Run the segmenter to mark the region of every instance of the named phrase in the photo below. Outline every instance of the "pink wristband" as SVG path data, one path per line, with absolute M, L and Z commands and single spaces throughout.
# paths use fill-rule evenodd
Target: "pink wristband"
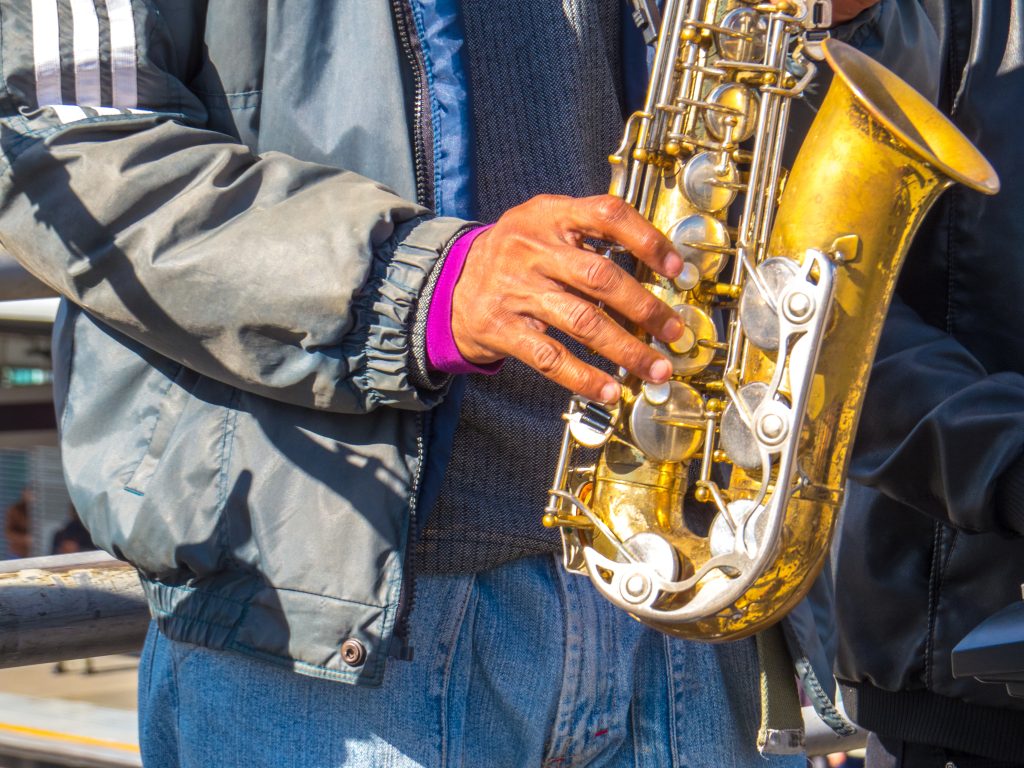
M 465 360 L 459 351 L 452 332 L 452 303 L 455 286 L 460 277 L 471 246 L 475 238 L 494 225 L 488 225 L 475 228 L 461 235 L 450 248 L 432 295 L 427 317 L 426 332 L 426 351 L 429 366 L 433 369 L 447 374 L 459 374 L 474 373 L 493 375 L 500 370 L 503 360 L 483 365 L 477 365 Z

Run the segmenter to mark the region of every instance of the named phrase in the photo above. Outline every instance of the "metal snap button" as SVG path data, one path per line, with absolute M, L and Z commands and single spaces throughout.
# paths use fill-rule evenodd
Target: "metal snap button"
M 346 664 L 352 667 L 356 667 L 361 665 L 365 662 L 367 654 L 366 648 L 359 640 L 353 639 L 347 639 L 341 646 L 341 652 L 342 658 Z

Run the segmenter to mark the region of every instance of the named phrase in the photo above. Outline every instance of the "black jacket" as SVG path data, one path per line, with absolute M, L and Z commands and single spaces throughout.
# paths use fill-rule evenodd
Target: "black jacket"
M 854 451 L 849 492 L 837 562 L 837 606 L 840 635 L 837 676 L 852 687 L 846 703 L 859 724 L 883 734 L 1009 760 L 1024 760 L 1024 700 L 1009 697 L 1004 687 L 951 677 L 950 651 L 966 633 L 991 613 L 1021 598 L 1024 568 L 1024 298 L 1024 147 L 1020 138 L 1024 107 L 1024 1 L 1005 0 L 927 0 L 943 52 L 939 104 L 997 168 L 1003 191 L 991 198 L 957 186 L 947 192 L 926 221 L 909 254 L 875 362 Z

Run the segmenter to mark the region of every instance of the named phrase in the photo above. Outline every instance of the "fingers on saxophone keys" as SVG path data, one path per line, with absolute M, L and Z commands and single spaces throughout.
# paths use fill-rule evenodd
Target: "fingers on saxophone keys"
M 608 194 L 579 200 L 574 215 L 574 226 L 581 232 L 588 236 L 615 242 L 623 246 L 637 258 L 662 275 L 672 278 L 680 274 L 684 261 L 674 250 L 671 241 L 630 205 L 620 198 Z
M 558 274 L 551 275 L 561 283 L 579 291 L 597 301 L 602 302 L 627 321 L 635 324 L 650 334 L 667 343 L 676 341 L 684 332 L 684 324 L 675 311 L 648 291 L 634 278 L 613 262 L 599 255 L 578 250 L 551 261 Z
M 563 331 L 615 364 L 625 368 L 635 375 L 651 382 L 662 382 L 669 378 L 673 368 L 666 358 L 625 330 L 596 305 L 586 300 L 565 292 L 548 292 L 540 296 L 538 319 Z
M 529 326 L 523 325 L 515 356 L 547 378 L 573 392 L 589 399 L 605 403 L 612 403 L 618 400 L 621 395 L 621 387 L 611 376 L 583 362 L 574 356 L 564 345 L 547 335 L 539 333 Z

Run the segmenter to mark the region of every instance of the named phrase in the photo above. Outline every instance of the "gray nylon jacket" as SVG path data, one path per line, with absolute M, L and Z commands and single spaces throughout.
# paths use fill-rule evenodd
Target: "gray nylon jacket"
M 402 610 L 405 544 L 440 477 L 457 416 L 459 382 L 429 375 L 416 340 L 421 296 L 447 245 L 464 225 L 472 188 L 466 87 L 455 0 L 252 0 L 214 4 L 201 0 L 99 0 L 91 2 L 0 0 L 0 244 L 66 298 L 55 328 L 55 376 L 65 470 L 74 502 L 98 545 L 136 565 L 160 628 L 171 638 L 255 656 L 314 676 L 373 685 L 381 680 Z M 919 65 L 917 0 L 883 0 L 881 7 L 844 29 L 844 35 L 905 73 Z M 825 658 L 809 629 L 794 656 Z
M 425 454 L 425 411 L 438 403 L 443 390 L 416 385 L 410 340 L 419 294 L 442 250 L 465 222 L 434 217 L 414 201 L 435 181 L 413 165 L 433 163 L 429 146 L 414 152 L 409 112 L 423 102 L 424 54 L 412 27 L 431 21 L 398 2 L 208 3 L 198 0 L 107 0 L 73 16 L 65 2 L 1 2 L 0 242 L 28 268 L 66 297 L 55 328 L 55 376 L 65 468 L 71 494 L 98 545 L 138 566 L 153 613 L 170 638 L 254 655 L 315 676 L 369 683 L 380 681 L 400 601 L 402 560 Z M 343 660 L 339 648 L 349 638 L 366 651 Z

